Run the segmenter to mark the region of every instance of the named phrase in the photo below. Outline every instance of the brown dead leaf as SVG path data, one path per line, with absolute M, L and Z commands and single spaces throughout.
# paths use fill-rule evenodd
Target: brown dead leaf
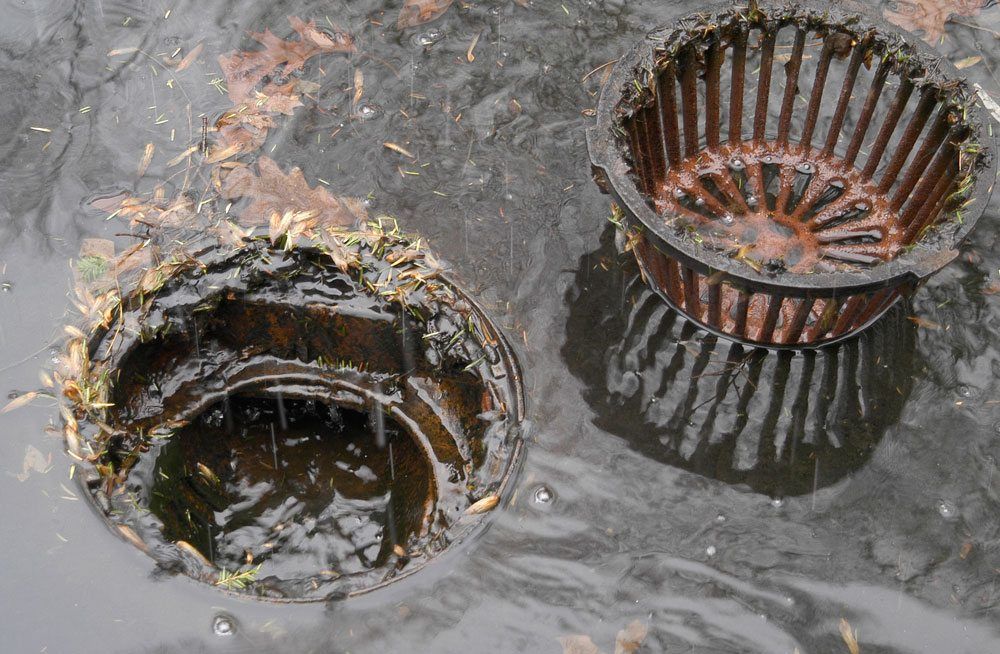
M 230 113 L 224 114 L 216 123 L 217 136 L 216 143 L 218 147 L 223 149 L 234 147 L 241 153 L 256 150 L 264 144 L 269 130 L 274 124 L 273 118 L 269 114 L 259 112 L 254 108 L 249 108 L 245 105 Z
M 181 59 L 176 68 L 176 72 L 182 72 L 194 62 L 201 53 L 204 47 L 203 42 L 200 42 L 189 52 Z
M 80 258 L 94 256 L 109 260 L 113 259 L 115 255 L 115 247 L 114 242 L 108 239 L 98 238 L 86 238 L 81 241 L 79 254 Z
M 144 149 L 144 152 L 139 164 L 137 174 L 138 177 L 142 177 L 145 173 L 152 159 L 155 149 L 155 144 L 151 143 L 147 143 Z
M 364 76 L 362 70 L 359 68 L 354 71 L 354 93 L 352 102 L 352 106 L 356 107 L 359 103 L 363 95 L 364 89 Z
M 235 51 L 219 57 L 219 63 L 224 75 L 231 100 L 237 105 L 254 100 L 252 93 L 256 86 L 268 76 L 276 75 L 284 77 L 304 66 L 307 60 L 318 54 L 339 52 L 346 53 L 355 51 L 353 39 L 346 33 L 338 30 L 331 36 L 317 28 L 314 21 L 305 22 L 293 15 L 287 18 L 298 36 L 299 40 L 288 40 L 277 37 L 268 28 L 262 33 L 250 33 L 251 37 L 262 45 L 262 49 L 251 51 Z
M 0 414 L 2 414 L 10 412 L 27 405 L 39 395 L 37 391 L 32 391 L 20 395 L 13 399 L 5 406 L 0 410 Z
M 890 8 L 884 10 L 885 17 L 890 21 L 910 31 L 922 31 L 924 40 L 934 45 L 944 33 L 945 25 L 952 15 L 967 16 L 978 16 L 986 0 L 895 0 Z
M 860 654 L 860 650 L 855 633 L 850 624 L 846 619 L 842 618 L 839 624 L 839 630 L 844 641 L 848 648 L 850 654 Z
M 465 513 L 469 515 L 473 515 L 485 513 L 494 509 L 498 504 L 500 499 L 498 495 L 489 495 L 477 501 L 466 509 Z
M 616 637 L 615 654 L 634 654 L 642 644 L 648 635 L 648 626 L 640 620 L 634 620 L 623 629 L 619 631 Z
M 424 24 L 440 17 L 453 5 L 453 0 L 406 0 L 397 20 L 397 28 L 402 30 L 408 28 Z
M 32 472 L 46 473 L 51 469 L 52 457 L 50 452 L 47 457 L 43 453 L 32 445 L 27 445 L 24 458 L 22 462 L 22 472 L 16 475 L 17 479 L 22 482 L 26 481 L 30 476 Z
M 962 70 L 973 66 L 979 63 L 983 60 L 983 56 L 971 56 L 963 59 L 959 61 L 955 62 L 955 67 L 960 70 Z
M 968 558 L 972 551 L 974 546 L 972 541 L 965 541 L 962 546 L 959 553 L 961 561 Z
M 352 198 L 342 198 L 335 196 L 321 186 L 310 188 L 300 169 L 294 168 L 286 175 L 275 162 L 263 155 L 258 162 L 256 175 L 249 167 L 235 168 L 224 177 L 221 190 L 223 197 L 232 200 L 243 198 L 251 202 L 242 212 L 240 222 L 243 226 L 258 225 L 269 225 L 273 214 L 282 216 L 288 212 L 313 213 L 317 226 L 351 226 L 358 220 L 365 221 L 367 214 L 361 202 Z
M 563 649 L 563 654 L 600 654 L 600 650 L 593 642 L 589 636 L 583 635 L 570 635 L 559 637 L 558 639 Z

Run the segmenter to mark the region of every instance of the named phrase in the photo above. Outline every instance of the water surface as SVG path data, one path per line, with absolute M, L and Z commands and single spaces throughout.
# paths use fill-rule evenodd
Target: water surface
M 455 548 L 419 574 L 362 599 L 307 606 L 281 606 L 231 598 L 186 577 L 157 573 L 150 559 L 111 533 L 69 476 L 54 406 L 46 399 L 0 417 L 0 496 L 3 500 L 0 612 L 5 652 L 337 652 L 434 651 L 560 652 L 559 636 L 584 633 L 609 652 L 618 630 L 637 618 L 649 626 L 649 652 L 842 652 L 841 619 L 857 630 L 862 652 L 1000 652 L 1000 406 L 996 402 L 1000 355 L 1000 195 L 995 198 L 961 257 L 922 289 L 900 317 L 854 349 L 833 354 L 841 382 L 823 391 L 823 354 L 808 372 L 805 360 L 760 361 L 746 406 L 745 450 L 756 451 L 762 433 L 787 440 L 800 387 L 808 390 L 801 429 L 854 448 L 832 475 L 820 463 L 818 483 L 777 490 L 676 458 L 671 436 L 696 438 L 705 424 L 729 350 L 646 301 L 604 234 L 609 204 L 591 182 L 583 134 L 601 82 L 599 67 L 615 58 L 646 28 L 702 6 L 696 2 L 568 0 L 520 5 L 500 0 L 455 5 L 439 22 L 400 34 L 394 26 L 400 2 L 205 2 L 2 0 L 0 12 L 0 387 L 5 394 L 32 390 L 61 342 L 72 278 L 69 263 L 86 237 L 121 238 L 127 227 L 87 207 L 87 199 L 124 190 L 145 192 L 174 173 L 165 162 L 197 140 L 202 113 L 213 120 L 230 105 L 216 87 L 218 54 L 249 45 L 244 33 L 268 28 L 287 36 L 287 14 L 336 22 L 356 35 L 358 55 L 326 55 L 311 71 L 322 84 L 315 98 L 272 132 L 264 150 L 284 167 L 302 166 L 308 180 L 326 179 L 334 192 L 371 198 L 371 211 L 396 215 L 405 229 L 421 233 L 493 312 L 518 351 L 525 373 L 532 431 L 515 496 L 479 540 Z M 984 56 L 964 72 L 997 95 L 999 11 L 995 6 L 948 28 L 940 50 L 955 61 Z M 173 75 L 157 58 L 204 42 L 203 55 L 186 71 Z M 144 179 L 135 181 L 144 146 L 152 141 L 157 151 Z M 358 112 L 351 112 L 355 69 L 363 70 L 365 89 Z M 231 617 L 236 634 L 215 635 L 212 624 L 221 613 Z M 418 157 L 414 165 L 381 144 L 399 143 Z M 891 343 L 886 366 L 870 343 Z M 729 395 L 716 413 L 739 406 Z M 552 501 L 534 500 L 544 483 Z M 108 56 L 127 47 L 147 53 Z

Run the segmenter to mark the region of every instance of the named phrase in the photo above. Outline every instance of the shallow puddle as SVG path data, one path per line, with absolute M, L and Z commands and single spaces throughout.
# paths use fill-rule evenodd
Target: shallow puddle
M 436 22 L 398 31 L 399 2 L 211 3 L 0 1 L 0 391 L 12 399 L 40 391 L 29 404 L 0 415 L 0 474 L 4 652 L 559 652 L 586 639 L 604 652 L 641 640 L 640 652 L 848 652 L 844 631 L 856 636 L 861 652 L 1000 652 L 1000 426 L 1000 246 L 998 193 L 958 260 L 930 280 L 904 308 L 857 341 L 810 357 L 737 354 L 653 301 L 609 239 L 609 202 L 593 184 L 584 136 L 607 66 L 650 28 L 702 7 L 700 3 L 602 0 L 455 2 Z M 358 200 L 370 218 L 391 214 L 449 264 L 460 286 L 479 301 L 508 340 L 522 367 L 528 420 L 524 460 L 500 507 L 480 521 L 464 511 L 481 497 L 460 477 L 439 477 L 461 500 L 448 509 L 453 523 L 481 525 L 412 574 L 370 593 L 306 605 L 256 601 L 190 575 L 193 556 L 171 553 L 158 562 L 121 538 L 88 496 L 84 465 L 65 453 L 62 416 L 37 373 L 54 368 L 76 322 L 72 288 L 103 270 L 79 257 L 86 238 L 112 240 L 118 253 L 141 242 L 145 226 L 92 204 L 125 193 L 171 200 L 180 194 L 207 216 L 249 210 L 245 199 L 201 204 L 213 180 L 196 166 L 203 132 L 232 111 L 218 56 L 259 47 L 248 31 L 297 39 L 289 14 L 352 33 L 357 52 L 321 54 L 280 84 L 295 82 L 303 104 L 276 118 L 259 150 L 286 173 L 298 165 L 308 186 Z M 285 392 L 290 432 L 269 437 L 277 399 L 260 386 L 231 391 L 231 412 L 257 406 L 261 412 L 216 424 L 226 385 L 191 358 L 177 362 L 165 410 L 188 410 L 189 423 L 141 470 L 150 490 L 182 484 L 170 514 L 192 512 L 168 532 L 228 569 L 261 567 L 260 576 L 320 576 L 331 562 L 350 575 L 397 568 L 400 556 L 386 553 L 414 524 L 393 513 L 392 462 L 408 457 L 403 425 L 384 422 L 394 452 L 370 447 L 372 404 L 328 397 L 310 408 Z M 935 47 L 997 97 L 999 8 L 990 4 L 941 26 Z M 385 401 L 436 397 L 426 375 L 419 374 Z M 363 513 L 355 538 L 338 536 L 336 519 Z M 287 566 L 269 571 L 268 542 L 285 548 Z M 181 382 L 219 384 L 191 404 Z M 345 431 L 334 434 L 326 422 L 330 405 L 339 405 Z M 189 352 L 222 352 L 203 331 Z M 279 353 L 284 361 L 315 362 L 293 348 Z M 159 409 L 121 417 L 155 423 Z M 185 450 L 186 443 L 211 437 L 212 447 Z M 314 537 L 337 556 L 316 557 Z M 236 302 L 231 314 L 267 308 Z M 178 307 L 192 309 L 202 299 L 191 293 Z M 301 487 L 319 499 L 315 507 L 301 500 Z M 138 508 L 155 533 L 161 520 Z M 301 293 L 324 296 L 320 284 Z

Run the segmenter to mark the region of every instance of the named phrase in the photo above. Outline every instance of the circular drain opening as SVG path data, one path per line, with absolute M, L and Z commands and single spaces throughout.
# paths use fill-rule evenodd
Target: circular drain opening
M 153 276 L 142 270 L 135 288 L 69 345 L 63 392 L 73 401 L 66 428 L 69 451 L 85 464 L 83 476 L 100 508 L 121 533 L 164 566 L 226 589 L 267 598 L 303 601 L 362 593 L 414 572 L 483 525 L 508 484 L 520 451 L 523 404 L 519 373 L 505 341 L 480 308 L 442 275 L 420 250 L 399 235 L 350 233 L 350 248 L 300 247 L 285 252 L 258 240 L 234 250 L 211 249 L 198 258 L 158 266 L 155 288 L 143 287 Z
M 433 531 L 431 511 L 434 501 L 431 469 L 412 436 L 391 419 L 383 420 L 366 410 L 285 397 L 235 396 L 210 408 L 160 447 L 151 466 L 137 467 L 130 477 L 141 496 L 149 497 L 149 510 L 162 524 L 161 532 L 168 542 L 187 542 L 218 568 L 230 571 L 263 569 L 266 562 L 270 576 L 284 580 L 361 574 L 407 556 L 426 533 Z

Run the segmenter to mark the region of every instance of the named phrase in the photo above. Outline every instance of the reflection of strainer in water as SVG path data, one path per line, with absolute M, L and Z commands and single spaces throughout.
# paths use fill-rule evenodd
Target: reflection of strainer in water
M 401 237 L 383 231 L 347 232 L 317 234 L 316 244 L 280 250 L 261 240 L 204 252 L 197 258 L 158 267 L 162 280 L 145 273 L 118 309 L 102 314 L 88 339 L 70 342 L 64 389 L 74 404 L 66 414 L 70 452 L 88 464 L 83 473 L 95 499 L 121 532 L 165 566 L 231 589 L 244 589 L 259 596 L 299 600 L 362 592 L 413 572 L 482 523 L 481 507 L 491 508 L 505 489 L 519 454 L 522 405 L 519 372 L 503 339 L 479 308 L 443 276 L 421 249 Z
M 653 33 L 618 62 L 601 96 L 597 126 L 588 133 L 596 174 L 620 200 L 635 252 L 649 284 L 676 308 L 710 330 L 733 339 L 772 346 L 803 346 L 835 341 L 863 329 L 918 284 L 957 256 L 957 247 L 985 209 L 997 174 L 991 123 L 976 94 L 960 81 L 960 72 L 916 39 L 913 43 L 893 27 L 854 4 L 801 3 L 784 5 L 751 2 L 749 7 L 728 7 L 689 16 Z
M 896 422 L 912 387 L 917 329 L 898 307 L 889 312 L 884 320 L 857 339 L 826 349 L 796 353 L 750 349 L 709 336 L 664 304 L 642 283 L 632 262 L 620 269 L 608 230 L 602 249 L 582 258 L 575 285 L 569 292 L 570 311 L 564 357 L 573 372 L 588 385 L 585 394 L 598 426 L 625 439 L 629 446 L 649 457 L 720 481 L 745 484 L 756 491 L 775 496 L 792 496 L 830 485 L 864 465 L 887 429 Z

